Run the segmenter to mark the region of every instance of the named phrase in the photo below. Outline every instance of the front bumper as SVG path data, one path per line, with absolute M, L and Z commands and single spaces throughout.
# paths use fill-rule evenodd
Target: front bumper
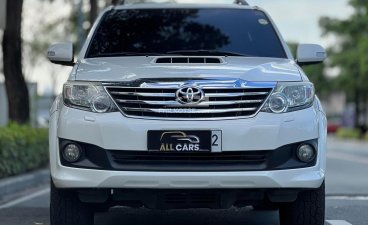
M 52 178 L 56 186 L 60 188 L 153 188 L 157 188 L 162 189 L 166 188 L 181 189 L 185 188 L 190 189 L 215 188 L 316 188 L 320 186 L 324 179 L 324 173 L 318 164 L 317 166 L 308 168 L 278 171 L 237 172 L 179 172 L 146 172 L 124 171 L 105 171 L 80 169 L 57 166 L 57 169 L 52 172 Z
M 187 189 L 224 188 L 318 188 L 324 180 L 325 168 L 326 133 L 326 121 L 324 113 L 319 110 L 317 105 L 307 109 L 295 112 L 282 114 L 259 113 L 256 117 L 247 119 L 208 121 L 178 121 L 150 120 L 127 118 L 118 113 L 97 114 L 77 110 L 66 107 L 61 104 L 58 110 L 52 113 L 50 120 L 50 162 L 52 178 L 56 186 L 60 188 L 156 188 L 163 189 L 168 188 L 178 189 L 183 188 Z M 78 141 L 95 145 L 105 149 L 120 150 L 147 151 L 147 130 L 177 130 L 189 130 L 222 130 L 222 135 L 223 152 L 238 151 L 271 150 L 276 149 L 283 145 L 316 139 L 318 140 L 318 156 L 315 166 L 306 168 L 297 169 L 262 171 L 245 171 L 187 172 L 117 171 L 73 168 L 61 165 L 59 153 L 59 138 Z

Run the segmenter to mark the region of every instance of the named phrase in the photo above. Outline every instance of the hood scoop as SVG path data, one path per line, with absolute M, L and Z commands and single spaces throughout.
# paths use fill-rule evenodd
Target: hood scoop
M 219 64 L 223 63 L 223 59 L 216 57 L 160 57 L 155 60 L 154 63 L 161 64 Z

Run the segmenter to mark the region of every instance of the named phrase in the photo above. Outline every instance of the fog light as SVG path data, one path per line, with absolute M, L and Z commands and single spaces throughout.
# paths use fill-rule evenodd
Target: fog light
M 300 161 L 307 163 L 308 163 L 314 160 L 316 155 L 316 153 L 314 149 L 311 145 L 307 144 L 304 144 L 300 145 L 297 151 L 297 157 L 298 157 Z
M 67 144 L 64 148 L 63 153 L 62 151 L 63 158 L 67 161 L 71 163 L 78 161 L 80 159 L 82 152 L 82 150 L 80 146 L 76 144 Z

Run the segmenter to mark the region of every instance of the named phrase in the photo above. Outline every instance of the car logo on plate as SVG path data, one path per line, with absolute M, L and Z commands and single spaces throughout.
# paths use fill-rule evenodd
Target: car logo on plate
M 189 135 L 184 132 L 180 131 L 174 131 L 170 132 L 166 132 L 162 133 L 160 140 L 161 142 L 160 151 L 166 151 L 164 152 L 172 151 L 183 152 L 181 151 L 196 152 L 200 151 L 200 139 L 198 136 L 194 135 Z
M 194 86 L 183 86 L 185 87 L 181 87 L 176 93 L 176 97 L 177 101 L 183 104 L 197 104 L 203 100 L 204 98 L 204 93 L 202 89 L 198 87 Z

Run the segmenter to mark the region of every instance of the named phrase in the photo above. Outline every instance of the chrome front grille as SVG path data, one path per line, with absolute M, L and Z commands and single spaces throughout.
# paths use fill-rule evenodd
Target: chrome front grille
M 136 117 L 146 117 L 176 119 L 195 119 L 245 117 L 249 117 L 253 116 L 258 112 L 273 89 L 274 84 L 260 85 L 242 87 L 200 86 L 204 93 L 204 99 L 200 102 L 196 104 L 183 104 L 177 101 L 177 92 L 181 85 L 165 86 L 133 87 L 111 86 L 107 86 L 106 89 L 117 105 L 125 115 Z

